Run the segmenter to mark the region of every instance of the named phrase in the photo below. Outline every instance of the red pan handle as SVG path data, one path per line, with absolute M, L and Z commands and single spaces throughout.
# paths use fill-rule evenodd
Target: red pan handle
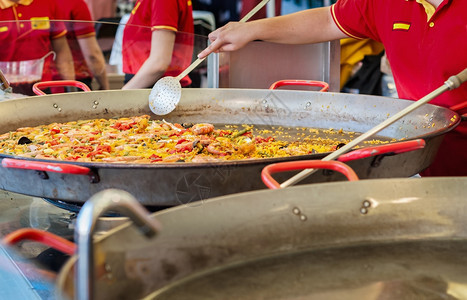
M 2 167 L 6 168 L 23 169 L 41 171 L 60 173 L 68 174 L 81 175 L 89 175 L 91 171 L 89 168 L 75 165 L 71 164 L 57 163 L 53 163 L 37 161 L 23 160 L 7 158 L 2 159 Z
M 290 85 L 311 86 L 317 87 L 321 87 L 323 88 L 319 91 L 321 92 L 325 92 L 329 90 L 329 84 L 325 82 L 320 81 L 306 80 L 280 80 L 275 82 L 268 88 L 272 90 L 282 86 Z
M 3 242 L 8 245 L 13 245 L 21 241 L 26 240 L 32 240 L 48 246 L 69 255 L 74 255 L 76 248 L 76 244 L 63 238 L 46 231 L 37 229 L 29 228 L 24 228 L 15 231 L 7 235 L 3 238 Z
M 459 113 L 460 113 L 460 111 L 466 108 L 467 108 L 467 101 L 465 101 L 461 103 L 450 107 L 449 109 L 450 109 Z M 462 122 L 463 121 L 467 120 L 467 113 L 465 113 L 461 115 Z
M 385 154 L 397 154 L 407 152 L 424 148 L 426 143 L 423 139 L 414 140 L 382 145 L 355 150 L 348 153 L 342 155 L 337 158 L 338 161 L 343 162 L 360 159 L 373 156 Z
M 307 169 L 329 169 L 343 173 L 349 181 L 354 181 L 358 180 L 358 175 L 353 171 L 354 170 L 342 162 L 334 161 L 310 160 L 305 160 L 303 161 L 295 161 L 279 163 L 268 165 L 262 170 L 261 176 L 262 180 L 267 187 L 271 189 L 277 189 L 281 188 L 279 183 L 272 178 L 271 174 L 288 171 Z
M 35 83 L 32 88 L 34 93 L 37 95 L 47 95 L 40 89 L 43 89 L 53 87 L 73 86 L 76 87 L 81 88 L 82 90 L 87 92 L 92 90 L 87 86 L 87 85 L 79 81 L 69 80 L 59 80 L 55 81 L 47 81 Z
M 451 110 L 456 111 L 456 112 L 461 110 L 462 109 L 467 108 L 467 101 L 464 101 L 464 102 L 454 105 L 448 108 Z

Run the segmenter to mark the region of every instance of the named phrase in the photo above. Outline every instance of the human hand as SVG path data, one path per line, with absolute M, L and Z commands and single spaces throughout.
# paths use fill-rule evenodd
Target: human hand
M 213 52 L 217 53 L 227 51 L 234 51 L 239 49 L 243 47 L 248 43 L 254 40 L 252 32 L 250 28 L 251 23 L 230 22 L 226 25 L 210 33 L 208 37 L 211 43 L 208 47 L 198 54 L 198 58 L 204 58 Z

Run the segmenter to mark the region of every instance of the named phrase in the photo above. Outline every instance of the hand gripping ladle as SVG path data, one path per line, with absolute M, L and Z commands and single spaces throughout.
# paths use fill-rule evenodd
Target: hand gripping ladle
M 154 84 L 149 96 L 149 107 L 152 112 L 157 115 L 165 115 L 173 111 L 181 99 L 181 87 L 180 80 L 188 74 L 202 62 L 204 61 L 206 57 L 196 60 L 180 74 L 177 77 L 167 76 L 160 79 Z M 266 4 L 270 1 L 268 0 L 263 0 L 238 22 L 246 22 Z

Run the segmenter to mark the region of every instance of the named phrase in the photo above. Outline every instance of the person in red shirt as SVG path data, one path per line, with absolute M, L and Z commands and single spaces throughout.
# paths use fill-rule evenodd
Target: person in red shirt
M 19 61 L 40 59 L 46 56 L 50 51 L 54 51 L 56 55 L 55 63 L 57 66 L 61 79 L 71 80 L 75 79 L 73 66 L 72 55 L 66 40 L 66 29 L 63 23 L 54 20 L 59 20 L 59 12 L 55 0 L 0 0 L 0 45 L 0 59 L 3 61 Z M 52 79 L 51 67 L 52 57 L 54 57 L 49 55 L 45 60 L 42 79 L 43 81 Z M 30 95 L 33 95 L 32 90 Z
M 86 3 L 88 7 L 92 17 L 92 19 L 97 21 L 104 18 L 112 18 L 116 16 L 117 8 L 117 0 L 85 0 Z
M 204 57 L 212 52 L 237 50 L 253 40 L 261 40 L 280 43 L 299 44 L 322 42 L 350 37 L 358 39 L 370 38 L 383 44 L 394 76 L 399 97 L 403 99 L 417 100 L 428 94 L 440 86 L 451 76 L 457 74 L 467 67 L 467 56 L 465 52 L 467 48 L 467 1 L 457 0 L 393 0 L 389 1 L 373 0 L 339 0 L 332 6 L 306 10 L 287 15 L 244 23 L 230 23 L 208 35 L 212 43 L 197 56 Z M 432 165 L 421 174 L 425 176 L 467 176 L 467 122 L 464 121 L 452 131 L 447 133 Z M 450 108 L 467 100 L 467 83 L 458 88 L 447 92 L 434 99 L 429 103 Z M 462 114 L 467 113 L 467 108 L 457 111 Z
M 72 53 L 76 80 L 81 81 L 90 87 L 94 76 L 96 80 L 100 90 L 104 90 L 109 89 L 109 83 L 107 78 L 106 65 L 105 59 L 101 49 L 97 41 L 94 27 L 94 23 L 85 21 L 92 21 L 91 15 L 86 3 L 82 0 L 69 0 L 65 1 L 58 1 L 58 6 L 63 19 L 68 21 L 65 22 L 67 30 L 67 40 Z
M 122 46 L 123 71 L 126 75 L 124 89 L 150 88 L 163 76 L 178 76 L 191 62 L 193 54 L 193 35 L 194 30 L 191 0 L 138 0 L 125 27 Z M 181 80 L 181 86 L 188 86 L 191 82 L 188 76 Z

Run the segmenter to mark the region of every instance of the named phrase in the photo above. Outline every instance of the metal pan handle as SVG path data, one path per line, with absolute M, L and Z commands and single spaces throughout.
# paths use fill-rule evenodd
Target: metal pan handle
M 47 94 L 40 89 L 44 89 L 52 87 L 57 87 L 70 86 L 79 88 L 87 92 L 92 90 L 85 84 L 79 81 L 69 80 L 58 80 L 56 81 L 46 81 L 35 83 L 32 88 L 34 93 L 37 95 L 45 95 Z
M 334 161 L 308 160 L 302 161 L 295 161 L 272 164 L 265 167 L 262 171 L 261 176 L 262 180 L 267 187 L 271 189 L 277 189 L 281 188 L 280 184 L 272 178 L 271 174 L 288 171 L 308 169 L 328 169 L 332 170 L 337 171 L 345 175 L 349 181 L 354 181 L 358 180 L 358 175 L 353 171 L 354 170 L 342 162 Z
M 76 244 L 61 237 L 53 234 L 49 232 L 42 230 L 30 228 L 23 228 L 10 233 L 3 238 L 3 242 L 8 245 L 13 245 L 24 240 L 31 240 L 48 246 L 52 248 L 60 251 L 71 256 L 74 254 L 77 248 Z
M 320 93 L 321 92 L 327 92 L 329 89 L 329 84 L 325 82 L 320 81 L 306 80 L 280 80 L 275 82 L 268 88 L 272 90 L 279 88 L 278 87 L 289 85 L 310 86 L 317 87 L 321 87 Z
M 424 148 L 426 143 L 423 139 L 414 140 L 382 145 L 360 149 L 355 150 L 340 156 L 337 160 L 341 162 L 345 162 L 374 156 L 386 154 L 386 155 L 390 155 L 402 153 L 416 150 Z

